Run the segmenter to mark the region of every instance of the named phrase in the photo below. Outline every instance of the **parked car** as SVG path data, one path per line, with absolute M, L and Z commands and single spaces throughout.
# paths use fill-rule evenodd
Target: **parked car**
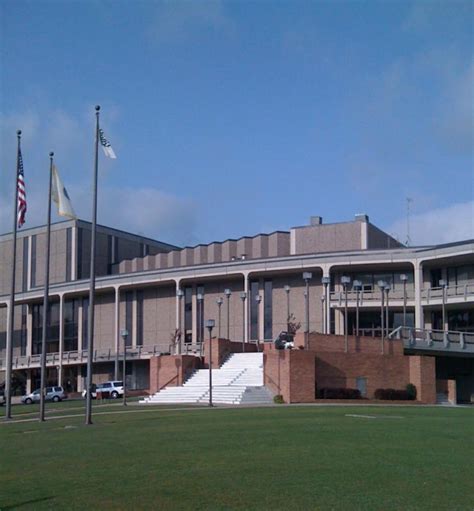
M 92 398 L 95 399 L 97 398 L 97 394 L 100 393 L 105 397 L 109 397 L 113 399 L 116 399 L 123 396 L 123 381 L 108 381 L 97 385 L 93 384 L 91 391 Z M 86 389 L 82 393 L 83 398 L 87 397 L 86 396 Z
M 48 401 L 58 402 L 62 400 L 68 398 L 62 386 L 54 386 L 52 387 L 46 387 L 46 391 L 45 398 Z M 40 401 L 40 389 L 36 389 L 35 391 L 29 394 L 22 396 L 21 401 L 25 404 L 29 404 L 36 403 Z

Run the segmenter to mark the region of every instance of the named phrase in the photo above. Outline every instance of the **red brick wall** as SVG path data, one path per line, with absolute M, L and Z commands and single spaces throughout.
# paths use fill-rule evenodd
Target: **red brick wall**
M 409 359 L 410 377 L 410 382 L 416 386 L 417 390 L 417 400 L 429 404 L 436 404 L 436 361 L 435 357 L 425 356 L 412 356 L 406 357 Z
M 154 394 L 166 386 L 177 386 L 182 385 L 185 380 L 191 375 L 194 370 L 199 368 L 201 364 L 199 357 L 188 355 L 165 355 L 167 356 L 152 357 L 150 360 L 150 394 Z
M 264 354 L 264 383 L 270 390 L 276 394 L 281 394 L 286 403 L 302 403 L 313 402 L 315 399 L 315 355 L 313 352 L 301 350 L 267 350 Z

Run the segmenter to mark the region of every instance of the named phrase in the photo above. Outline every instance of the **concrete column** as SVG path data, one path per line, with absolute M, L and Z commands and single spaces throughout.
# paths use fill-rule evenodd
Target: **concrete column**
M 325 296 L 326 305 L 326 315 L 324 323 L 324 333 L 329 334 L 330 332 L 330 309 L 331 311 L 330 304 L 331 304 L 330 299 L 330 284 L 323 287 L 323 292 Z M 323 277 L 335 278 L 331 276 L 331 265 L 322 265 L 323 275 Z
M 259 281 L 259 294 L 262 299 L 258 307 L 258 334 L 259 340 L 264 340 L 264 317 L 265 297 L 264 280 L 262 277 Z
M 192 286 L 192 341 L 193 343 L 197 343 L 198 339 L 198 327 L 197 323 L 198 315 L 198 305 L 196 289 L 196 285 L 194 283 Z
M 176 331 L 178 331 L 180 336 L 178 345 L 176 353 L 180 355 L 182 351 L 183 335 L 184 330 L 183 328 L 183 324 L 180 324 L 180 317 L 183 322 L 183 314 L 181 314 L 181 302 L 184 300 L 179 298 L 178 293 L 180 289 L 180 280 L 176 278 L 175 283 L 176 288 L 175 299 L 175 325 Z
M 414 293 L 415 315 L 415 328 L 424 328 L 423 311 L 421 299 L 421 295 L 423 284 L 423 270 L 421 262 L 417 261 L 413 262 L 414 268 Z
M 115 350 L 114 373 L 115 380 L 119 380 L 119 359 L 120 337 L 120 288 L 116 286 L 115 291 L 114 318 L 115 330 L 114 328 L 115 342 L 114 348 Z
M 130 343 L 131 347 L 136 348 L 137 342 L 138 319 L 137 312 L 137 292 L 135 289 L 133 293 L 132 310 L 132 332 L 129 332 L 129 335 L 131 335 L 131 341 Z
M 58 381 L 58 385 L 62 387 L 63 379 L 63 363 L 64 341 L 64 296 L 62 293 L 59 297 L 59 358 Z
M 29 370 L 27 371 L 26 386 L 26 393 L 28 394 L 32 392 L 33 391 L 32 386 L 31 375 L 31 371 Z

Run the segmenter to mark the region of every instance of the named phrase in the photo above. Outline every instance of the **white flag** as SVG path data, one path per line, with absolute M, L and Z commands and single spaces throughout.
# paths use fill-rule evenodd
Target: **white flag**
M 116 159 L 116 155 L 109 142 L 105 137 L 102 129 L 99 130 L 100 142 L 101 144 L 103 149 L 106 156 L 112 159 Z
M 52 190 L 52 200 L 57 204 L 58 208 L 58 214 L 61 216 L 68 217 L 72 219 L 76 219 L 77 217 L 72 206 L 71 202 L 66 189 L 63 184 L 60 178 L 57 170 L 55 165 L 53 163 Z

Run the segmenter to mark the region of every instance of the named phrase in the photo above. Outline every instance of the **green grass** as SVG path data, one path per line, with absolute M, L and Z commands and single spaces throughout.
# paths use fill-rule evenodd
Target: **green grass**
M 133 509 L 210 510 L 309 510 L 320 509 L 343 510 L 474 510 L 474 408 L 398 407 L 275 407 L 256 409 L 198 409 L 182 410 L 143 408 L 131 405 L 121 414 L 96 415 L 93 426 L 84 427 L 82 418 L 66 417 L 41 424 L 34 422 L 0 425 L 0 509 L 43 510 L 128 510 Z M 123 412 L 119 406 L 108 405 L 95 411 Z M 78 413 L 70 403 L 64 403 L 64 414 Z M 374 416 L 377 418 L 349 417 L 350 414 Z

